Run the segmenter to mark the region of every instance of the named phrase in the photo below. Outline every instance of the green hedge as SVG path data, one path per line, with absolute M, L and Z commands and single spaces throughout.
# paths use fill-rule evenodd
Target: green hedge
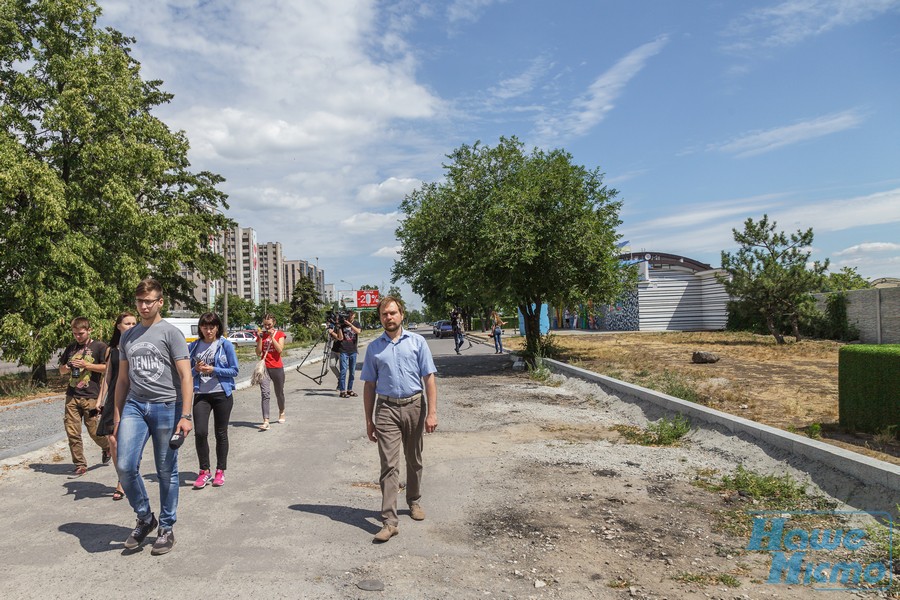
M 847 345 L 841 348 L 839 355 L 839 421 L 841 426 L 851 430 L 872 433 L 876 433 L 889 427 L 900 428 L 900 344 L 892 345 Z

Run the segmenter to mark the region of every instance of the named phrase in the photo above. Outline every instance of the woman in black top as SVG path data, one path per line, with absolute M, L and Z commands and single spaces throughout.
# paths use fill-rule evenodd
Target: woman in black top
M 97 436 L 108 436 L 110 452 L 114 466 L 117 462 L 117 449 L 114 423 L 118 421 L 115 414 L 115 391 L 120 357 L 118 347 L 121 335 L 136 324 L 136 317 L 128 312 L 123 312 L 117 317 L 113 334 L 107 350 L 106 362 L 107 368 L 98 398 L 104 398 L 104 404 L 100 406 L 101 414 L 97 429 Z M 116 490 L 112 496 L 113 500 L 122 500 L 125 496 L 120 482 L 117 482 Z

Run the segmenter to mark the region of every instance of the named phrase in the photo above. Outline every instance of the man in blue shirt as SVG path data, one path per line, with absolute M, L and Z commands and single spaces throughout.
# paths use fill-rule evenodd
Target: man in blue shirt
M 367 435 L 370 440 L 378 443 L 381 467 L 382 512 L 383 528 L 375 537 L 376 541 L 385 542 L 398 533 L 397 498 L 400 480 L 398 471 L 401 445 L 404 452 L 407 469 L 406 498 L 412 520 L 423 520 L 426 516 L 420 504 L 421 493 L 423 433 L 433 433 L 437 426 L 437 391 L 435 377 L 436 370 L 430 350 L 422 336 L 401 329 L 404 313 L 401 301 L 391 296 L 386 296 L 378 303 L 378 313 L 385 332 L 368 346 L 361 375 L 364 382 L 364 400 Z

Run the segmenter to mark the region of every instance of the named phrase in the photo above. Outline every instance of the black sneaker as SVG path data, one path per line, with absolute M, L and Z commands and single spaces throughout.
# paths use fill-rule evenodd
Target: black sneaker
M 138 519 L 135 527 L 124 544 L 124 548 L 129 550 L 137 548 L 154 529 L 158 526 L 158 522 L 155 516 L 151 513 L 150 521 L 145 522 Z
M 102 453 L 101 460 L 104 465 L 109 463 L 111 459 L 111 455 L 109 450 L 103 450 Z
M 153 545 L 151 552 L 152 555 L 162 555 L 171 551 L 175 543 L 174 533 L 171 529 L 165 530 L 159 528 L 158 535 Z

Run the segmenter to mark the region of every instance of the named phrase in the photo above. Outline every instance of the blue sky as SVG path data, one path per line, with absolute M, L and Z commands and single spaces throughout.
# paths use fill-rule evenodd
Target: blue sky
M 463 143 L 495 144 L 500 136 L 517 136 L 529 146 L 567 149 L 578 164 L 600 169 L 623 203 L 621 233 L 632 249 L 681 254 L 719 267 L 721 250 L 735 250 L 731 229 L 767 213 L 785 232 L 814 227 L 813 259 L 830 259 L 833 270 L 855 266 L 864 277 L 900 277 L 900 0 L 784 0 L 749 2 L 558 0 L 477 0 L 425 1 L 318 0 L 233 2 L 216 0 L 101 0 L 102 22 L 138 39 L 134 49 L 145 79 L 158 78 L 176 98 L 156 114 L 189 135 L 193 168 L 214 170 L 225 177 L 232 219 L 257 230 L 259 241 L 281 241 L 287 258 L 318 259 L 329 283 L 388 285 L 397 247 L 398 205 L 406 193 L 426 182 L 441 179 L 444 156 Z

